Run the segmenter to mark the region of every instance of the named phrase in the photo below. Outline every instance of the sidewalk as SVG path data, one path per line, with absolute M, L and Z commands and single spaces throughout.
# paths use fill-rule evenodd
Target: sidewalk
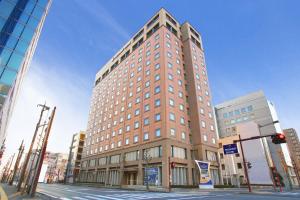
M 33 198 L 26 194 L 27 195 L 21 195 L 21 192 L 17 192 L 17 190 L 16 186 L 10 186 L 6 184 L 0 184 L 0 194 L 1 200 L 36 200 L 48 200 L 52 199 L 48 197 L 47 196 L 36 193 L 36 197 L 33 197 Z

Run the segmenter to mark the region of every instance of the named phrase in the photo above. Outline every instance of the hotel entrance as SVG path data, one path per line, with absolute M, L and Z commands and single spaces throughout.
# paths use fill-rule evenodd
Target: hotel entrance
M 128 185 L 137 185 L 137 172 L 135 171 L 126 171 L 124 172 L 124 176 L 125 184 Z

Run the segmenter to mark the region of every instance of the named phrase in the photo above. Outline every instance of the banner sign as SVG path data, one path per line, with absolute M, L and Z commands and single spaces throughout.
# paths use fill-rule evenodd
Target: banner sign
M 232 144 L 223 145 L 223 150 L 225 155 L 232 154 L 237 154 L 238 152 L 237 144 L 234 143 Z
M 151 168 L 145 168 L 145 172 L 144 183 L 145 184 L 147 183 L 147 179 L 149 184 L 150 185 L 157 185 L 158 183 L 158 169 L 157 167 L 153 167 Z
M 208 162 L 196 160 L 195 161 L 199 169 L 200 175 L 200 179 L 199 188 L 202 189 L 213 189 L 213 185 L 210 174 L 210 163 Z

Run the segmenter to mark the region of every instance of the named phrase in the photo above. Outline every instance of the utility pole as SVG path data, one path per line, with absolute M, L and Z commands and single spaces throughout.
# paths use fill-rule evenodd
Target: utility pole
M 26 171 L 29 160 L 32 153 L 33 145 L 34 145 L 37 133 L 40 126 L 40 125 L 44 111 L 51 109 L 45 105 L 47 104 L 45 102 L 44 105 L 39 104 L 37 105 L 42 107 L 42 109 L 39 118 L 38 122 L 37 122 L 35 130 L 30 147 L 26 156 L 25 159 L 22 171 L 21 172 L 19 181 L 17 187 L 18 188 L 17 191 L 20 191 L 22 186 L 23 181 L 25 176 Z
M 67 164 L 65 175 L 64 182 L 65 185 L 68 181 L 68 171 L 70 170 L 72 163 L 72 156 L 73 156 L 72 152 L 73 142 L 75 137 L 75 133 L 72 137 L 72 141 L 69 149 L 69 154 Z M 74 172 L 73 174 L 73 183 L 74 181 Z M 80 139 L 80 132 L 79 134 L 79 141 Z
M 5 167 L 4 167 L 2 175 L 1 182 L 5 182 L 7 175 L 8 177 L 8 172 L 6 171 L 9 171 L 9 166 L 13 159 L 12 155 L 7 161 Z
M 24 149 L 24 144 L 23 146 L 24 141 L 23 139 L 19 148 L 19 152 L 16 160 L 14 168 L 11 179 L 10 178 L 9 185 L 12 185 L 13 183 L 16 172 L 17 172 L 20 160 L 21 160 Z
M 52 125 L 56 110 L 56 108 L 55 106 L 51 114 L 48 124 L 47 129 L 46 127 L 46 132 L 43 143 L 40 155 L 39 154 L 38 165 L 34 175 L 32 185 L 30 189 L 30 195 L 33 197 L 35 194 L 38 181 L 41 169 L 43 162 L 44 156 L 46 152 L 48 141 L 49 136 Z
M 33 182 L 32 181 L 32 174 L 33 170 L 36 170 L 38 163 L 36 159 L 36 155 L 37 157 L 39 153 L 40 154 L 41 149 L 40 151 L 39 146 L 41 141 L 43 144 L 43 133 L 46 125 L 47 125 L 46 121 L 45 120 L 44 124 L 40 125 L 41 128 L 42 126 L 42 130 L 39 136 L 38 142 L 37 143 L 36 152 L 32 153 L 34 154 L 32 160 L 29 171 L 27 178 L 26 178 L 24 187 L 22 192 L 24 192 L 27 188 L 27 193 L 29 193 L 31 186 L 31 184 L 29 184 L 29 181 Z

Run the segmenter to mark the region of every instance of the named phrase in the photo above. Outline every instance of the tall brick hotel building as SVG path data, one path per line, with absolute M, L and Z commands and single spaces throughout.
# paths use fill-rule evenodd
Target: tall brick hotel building
M 145 168 L 152 169 L 152 173 L 156 173 L 155 180 L 150 180 L 149 184 L 167 188 L 170 180 L 169 174 L 171 170 L 172 185 L 197 185 L 199 181 L 199 172 L 194 160 L 202 160 L 211 162 L 210 172 L 214 184 L 219 184 L 219 168 L 217 160 L 217 136 L 205 61 L 203 45 L 200 34 L 187 22 L 180 24 L 165 9 L 161 9 L 138 31 L 136 35 L 107 62 L 96 75 L 95 83 L 92 96 L 84 149 L 80 172 L 80 182 L 98 183 L 105 185 L 120 185 L 125 188 L 134 185 L 145 185 Z M 170 162 L 176 166 L 169 171 Z

